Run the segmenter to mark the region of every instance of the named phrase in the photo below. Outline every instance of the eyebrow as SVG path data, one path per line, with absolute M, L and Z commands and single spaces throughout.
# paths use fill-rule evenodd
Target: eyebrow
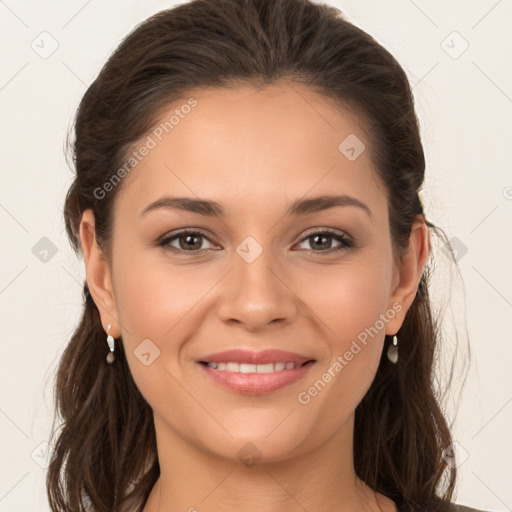
M 286 215 L 302 216 L 336 207 L 343 207 L 350 206 L 359 208 L 366 212 L 369 217 L 373 219 L 373 214 L 371 210 L 367 205 L 356 198 L 348 195 L 321 195 L 310 198 L 297 200 L 292 203 L 287 212 Z M 222 206 L 216 201 L 186 197 L 181 197 L 163 196 L 150 204 L 143 209 L 140 216 L 144 216 L 149 212 L 161 208 L 182 210 L 200 214 L 206 216 L 225 218 L 226 214 Z

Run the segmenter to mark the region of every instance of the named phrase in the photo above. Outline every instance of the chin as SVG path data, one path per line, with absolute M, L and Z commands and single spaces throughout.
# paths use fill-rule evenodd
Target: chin
M 231 463 L 235 462 L 250 466 L 260 463 L 269 463 L 285 461 L 308 451 L 308 443 L 298 430 L 295 434 L 292 428 L 288 425 L 282 428 L 274 426 L 270 429 L 256 429 L 240 431 L 228 430 L 233 437 L 225 436 L 221 439 L 202 439 L 200 443 L 205 451 L 212 453 L 219 458 Z

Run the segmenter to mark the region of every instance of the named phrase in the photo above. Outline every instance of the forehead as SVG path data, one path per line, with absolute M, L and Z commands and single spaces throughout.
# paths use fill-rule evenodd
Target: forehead
M 139 212 L 150 202 L 165 194 L 200 197 L 218 201 L 234 214 L 260 211 L 267 203 L 288 204 L 299 197 L 333 192 L 348 193 L 368 202 L 382 203 L 384 192 L 371 163 L 370 145 L 361 120 L 347 108 L 300 84 L 282 83 L 263 88 L 243 87 L 194 91 L 183 100 L 175 102 L 166 109 L 152 129 L 134 147 L 139 149 L 145 144 L 149 149 L 125 179 L 119 203 L 129 204 L 130 210 Z M 235 200 L 237 208 L 246 206 L 246 211 L 235 212 L 229 202 Z

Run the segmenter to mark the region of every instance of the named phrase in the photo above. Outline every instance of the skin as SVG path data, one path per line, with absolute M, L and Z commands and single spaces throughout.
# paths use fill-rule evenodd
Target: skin
M 393 258 L 384 186 L 377 177 L 370 158 L 370 142 L 354 116 L 304 86 L 279 83 L 261 90 L 250 88 L 202 90 L 193 95 L 199 103 L 125 178 L 115 204 L 111 261 L 105 257 L 95 241 L 93 211 L 84 211 L 80 228 L 88 286 L 100 312 L 104 331 L 111 323 L 114 338 L 122 337 L 134 381 L 153 409 L 161 474 L 143 511 L 302 511 L 306 510 L 397 511 L 393 501 L 374 491 L 356 477 L 352 461 L 354 412 L 375 377 L 385 337 L 397 333 L 414 298 L 429 251 L 429 231 L 421 218 L 412 227 L 409 249 L 401 261 Z M 266 395 L 242 395 L 219 388 L 196 363 L 202 356 L 231 348 L 263 349 L 274 348 L 296 352 L 317 360 L 303 379 Z M 323 375 L 366 327 L 374 326 L 380 315 L 392 309 L 395 303 L 402 307 L 308 404 L 300 404 L 297 397 Z M 142 209 L 165 194 L 215 200 L 228 211 L 225 220 L 179 210 L 161 208 L 140 216 Z M 285 213 L 291 201 L 320 194 L 350 194 L 371 208 L 372 218 L 363 209 L 352 206 L 337 207 L 303 216 L 287 217 Z M 156 245 L 159 238 L 183 228 L 202 229 L 208 237 L 190 241 L 176 238 L 165 248 Z M 311 235 L 330 227 L 351 237 L 358 246 L 332 252 L 342 244 L 333 237 L 315 242 Z M 367 149 L 352 162 L 337 147 L 351 133 L 365 143 Z M 254 238 L 264 251 L 250 264 L 235 251 L 248 235 Z M 143 365 L 133 351 L 147 338 L 161 351 L 149 366 Z M 261 457 L 252 467 L 244 464 L 237 454 L 246 443 L 253 443 Z M 171 247 L 190 252 L 174 254 Z M 165 119 L 177 108 L 174 104 Z

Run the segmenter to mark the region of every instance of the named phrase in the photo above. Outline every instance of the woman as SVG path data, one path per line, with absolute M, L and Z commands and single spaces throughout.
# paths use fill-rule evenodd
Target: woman
M 62 358 L 55 387 L 61 422 L 47 481 L 51 510 L 138 511 L 196 510 L 201 511 L 426 511 L 473 510 L 451 504 L 456 478 L 450 430 L 434 394 L 432 369 L 439 331 L 428 299 L 430 235 L 443 233 L 426 219 L 419 194 L 424 178 L 425 162 L 410 88 L 404 71 L 390 54 L 366 33 L 346 21 L 336 9 L 304 0 L 197 0 L 156 14 L 136 28 L 117 48 L 85 95 L 77 112 L 74 149 L 77 176 L 66 197 L 65 224 L 74 250 L 83 253 L 87 278 L 83 315 Z

